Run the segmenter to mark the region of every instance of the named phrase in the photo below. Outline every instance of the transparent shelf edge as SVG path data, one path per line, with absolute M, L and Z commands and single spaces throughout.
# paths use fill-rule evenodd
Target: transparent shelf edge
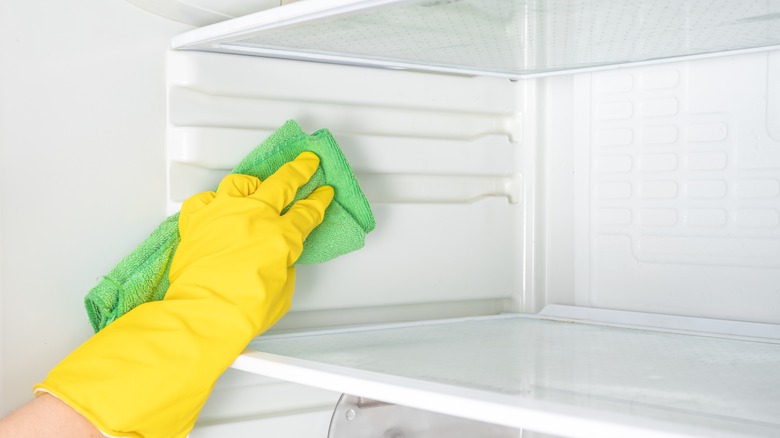
M 604 399 L 599 393 L 573 389 L 578 397 L 593 398 L 598 402 L 582 406 L 561 401 L 559 390 L 543 381 L 531 384 L 531 394 L 506 392 L 456 382 L 428 380 L 391 371 L 385 372 L 272 352 L 253 351 L 249 350 L 236 360 L 232 368 L 296 383 L 499 425 L 571 437 L 604 436 L 660 437 L 687 436 L 774 436 L 780 432 L 780 424 L 728 415 L 728 411 L 716 415 L 695 411 L 696 401 L 689 413 L 684 407 L 638 404 L 638 414 L 634 415 L 633 408 L 619 396 Z M 590 324 L 579 319 L 585 316 L 595 317 L 593 326 L 607 334 L 615 330 L 631 342 L 643 342 L 642 336 L 647 334 L 691 342 L 696 352 L 699 344 L 725 342 L 745 349 L 749 352 L 770 349 L 773 357 L 777 355 L 777 339 L 747 338 L 745 334 L 770 335 L 779 328 L 769 324 L 740 323 L 692 318 L 695 331 L 709 326 L 720 332 L 736 327 L 742 338 L 725 335 L 681 331 L 680 326 L 689 318 L 601 310 L 579 312 L 570 306 L 549 306 L 539 315 L 517 315 L 513 314 L 416 323 L 393 324 L 261 337 L 258 342 L 281 343 L 307 340 L 318 343 L 330 336 L 362 337 L 360 341 L 335 355 L 357 355 L 370 362 L 380 360 L 370 349 L 372 343 L 383 343 L 382 332 L 422 329 L 448 331 L 448 324 L 472 324 L 532 321 L 555 323 L 559 327 L 572 333 L 579 332 Z M 672 389 L 672 399 L 685 394 L 687 381 L 683 385 Z M 693 400 L 708 398 L 708 389 L 693 395 Z M 562 348 L 556 341 L 543 339 L 551 349 Z M 545 364 L 541 369 L 532 369 L 531 379 L 537 378 L 532 374 L 548 371 Z M 580 352 L 573 355 L 572 360 L 582 362 L 584 355 Z M 646 362 L 629 357 L 625 362 L 628 367 L 633 360 L 639 365 Z M 627 318 L 640 322 L 643 326 L 626 325 Z M 426 373 L 435 372 L 436 363 L 428 363 Z M 596 385 L 612 385 L 611 381 L 600 382 L 595 375 Z M 443 359 L 442 366 L 451 367 L 454 362 Z M 360 344 L 369 346 L 365 352 L 360 351 Z M 514 363 L 510 355 L 501 360 Z M 747 385 L 755 384 L 748 375 Z M 378 331 L 380 338 L 376 338 L 371 331 Z M 404 338 L 392 338 L 398 344 Z M 668 416 L 663 413 L 664 408 L 672 413 Z M 615 385 L 615 390 L 622 391 L 621 385 Z M 527 354 L 540 354 L 537 349 Z M 740 390 L 733 394 L 739 399 Z M 765 382 L 772 383 L 772 375 Z M 636 382 L 641 386 L 648 382 Z
M 731 438 L 748 436 L 692 426 L 684 426 L 657 421 L 638 419 L 623 415 L 594 410 L 579 409 L 553 403 L 521 399 L 489 392 L 337 366 L 261 352 L 247 351 L 238 358 L 230 368 L 298 384 L 379 400 L 386 402 L 513 428 L 576 438 L 591 438 L 595 436 L 630 436 L 636 438 L 671 438 L 694 437 Z
M 765 46 L 676 56 L 663 58 L 602 64 L 592 66 L 556 69 L 532 70 L 525 72 L 497 71 L 440 65 L 382 60 L 340 55 L 319 53 L 310 53 L 303 51 L 250 47 L 226 43 L 221 44 L 175 48 L 179 50 L 183 50 L 264 57 L 362 67 L 396 70 L 405 70 L 451 74 L 465 76 L 480 76 L 504 78 L 512 80 L 519 80 L 604 71 L 625 69 L 629 68 L 708 59 L 721 57 L 780 50 L 780 44 Z

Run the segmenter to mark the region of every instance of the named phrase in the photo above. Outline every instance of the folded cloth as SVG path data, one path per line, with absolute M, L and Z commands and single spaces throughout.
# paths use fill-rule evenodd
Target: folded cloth
M 321 130 L 309 136 L 293 121 L 288 121 L 259 146 L 252 151 L 231 172 L 255 176 L 263 180 L 304 151 L 314 152 L 320 159 L 320 166 L 307 184 L 300 188 L 294 200 L 305 198 L 315 189 L 323 185 L 331 185 L 335 191 L 334 200 L 327 209 L 324 220 L 308 237 L 304 243 L 303 253 L 296 263 L 301 264 L 314 264 L 324 262 L 362 247 L 366 234 L 375 228 L 375 221 L 369 205 L 346 159 L 329 131 Z M 93 330 L 97 332 L 113 321 L 137 306 L 146 302 L 163 299 L 168 288 L 168 273 L 171 261 L 180 241 L 178 229 L 178 212 L 165 220 L 132 252 L 127 256 L 85 296 L 85 305 Z

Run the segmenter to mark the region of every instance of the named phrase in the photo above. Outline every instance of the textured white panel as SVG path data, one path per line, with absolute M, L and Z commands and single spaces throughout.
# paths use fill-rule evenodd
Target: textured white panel
M 780 322 L 780 140 L 774 135 L 780 128 L 780 117 L 774 116 L 780 97 L 776 90 L 780 77 L 780 52 L 773 52 L 579 75 L 574 78 L 575 87 L 582 87 L 574 110 L 585 120 L 575 133 L 576 184 L 588 187 L 576 201 L 578 245 L 576 294 L 579 305 L 772 322 Z
M 523 135 L 523 87 L 504 79 L 456 77 L 194 52 L 169 53 L 168 209 L 173 213 L 190 194 L 213 189 L 224 175 L 286 119 L 296 119 L 308 133 L 320 128 L 330 128 L 356 173 L 376 215 L 377 227 L 362 250 L 318 266 L 299 266 L 293 311 L 339 310 L 380 306 L 422 305 L 440 317 L 447 307 L 443 304 L 437 312 L 430 303 L 495 302 L 490 311 L 500 311 L 500 302 L 523 292 L 524 234 L 525 214 L 519 143 Z M 472 308 L 475 313 L 486 312 L 483 305 Z M 351 321 L 345 311 L 342 322 Z

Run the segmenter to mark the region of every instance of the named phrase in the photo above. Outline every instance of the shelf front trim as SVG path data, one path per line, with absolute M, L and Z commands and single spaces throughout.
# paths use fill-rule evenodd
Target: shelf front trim
M 706 430 L 692 426 L 669 425 L 663 422 L 635 418 L 622 415 L 572 407 L 554 403 L 524 399 L 518 396 L 507 395 L 338 366 L 255 351 L 246 351 L 233 363 L 232 368 L 281 380 L 324 389 L 469 419 L 511 427 L 575 438 L 608 437 L 657 438 L 709 437 L 714 438 L 735 438 L 743 435 Z

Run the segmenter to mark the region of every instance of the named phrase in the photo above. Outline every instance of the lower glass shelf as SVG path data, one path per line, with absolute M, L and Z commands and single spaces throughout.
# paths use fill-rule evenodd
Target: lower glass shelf
M 285 380 L 480 421 L 564 436 L 724 436 L 780 436 L 780 342 L 771 339 L 720 337 L 698 333 L 684 333 L 559 320 L 527 315 L 502 315 L 498 316 L 263 337 L 259 337 L 235 363 L 234 368 Z

